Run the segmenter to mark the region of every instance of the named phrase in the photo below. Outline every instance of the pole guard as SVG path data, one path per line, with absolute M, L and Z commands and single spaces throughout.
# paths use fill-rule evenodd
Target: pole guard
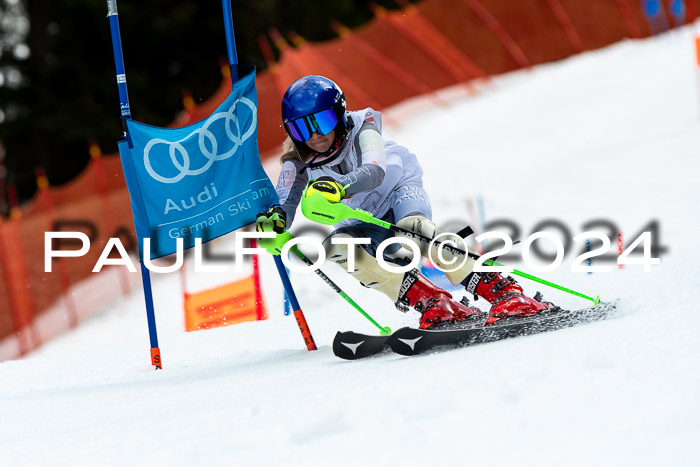
M 312 336 L 305 318 L 301 309 L 294 310 L 294 315 L 308 350 L 310 351 L 317 350 L 315 342 Z
M 160 353 L 160 349 L 158 347 L 154 348 L 150 348 L 152 365 L 157 369 L 162 369 L 162 362 Z

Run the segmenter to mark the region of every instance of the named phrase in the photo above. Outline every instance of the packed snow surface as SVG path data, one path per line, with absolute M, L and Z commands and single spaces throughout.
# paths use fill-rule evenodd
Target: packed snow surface
M 692 31 L 687 29 L 646 40 L 628 41 L 559 62 L 498 77 L 473 96 L 446 89 L 452 105 L 432 108 L 419 99 L 394 110 L 403 122 L 390 133 L 419 156 L 438 223 L 478 225 L 479 199 L 486 220 L 509 219 L 521 228 L 516 239 L 524 240 L 542 220 L 557 219 L 575 235 L 585 231 L 588 221 L 604 219 L 615 223 L 628 245 L 649 222 L 658 220 L 658 243 L 667 249 L 648 273 L 640 265 L 612 266 L 612 272 L 574 273 L 569 270 L 582 245 L 572 246 L 563 264 L 551 272 L 534 274 L 604 300 L 619 299 L 619 313 L 611 320 L 555 332 L 409 358 L 389 354 L 350 363 L 334 357 L 330 345 L 336 330 L 376 333 L 376 329 L 312 274 L 293 274 L 292 280 L 319 350 L 307 352 L 293 317 L 283 315 L 282 288 L 270 257 L 262 258 L 263 284 L 270 320 L 185 334 L 179 274 L 154 275 L 154 292 L 164 370 L 152 370 L 142 293 L 138 291 L 100 311 L 77 328 L 24 359 L 0 363 L 0 465 L 117 465 L 424 465 L 649 465 L 700 466 L 700 343 L 699 284 L 700 119 Z M 324 269 L 381 324 L 396 329 L 419 322 L 417 312 L 398 313 L 386 297 L 366 289 L 329 264 Z M 587 301 L 520 278 L 527 292 L 543 291 L 546 298 L 568 308 L 586 307 Z M 200 290 L 237 276 L 194 274 L 189 263 L 188 290 Z M 230 240 L 216 243 L 216 251 L 229 252 Z M 310 224 L 300 215 L 292 232 Z M 273 162 L 268 168 L 274 179 L 278 165 Z M 611 236 L 606 226 L 593 226 Z

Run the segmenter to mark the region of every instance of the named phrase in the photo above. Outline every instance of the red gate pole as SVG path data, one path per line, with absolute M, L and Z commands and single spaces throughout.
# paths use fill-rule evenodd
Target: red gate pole
M 260 272 L 259 267 L 259 260 L 258 255 L 252 255 L 253 270 L 253 274 L 255 294 L 255 305 L 257 320 L 261 320 L 265 319 L 263 311 L 263 300 L 261 288 Z M 250 242 L 250 248 L 257 248 L 257 243 L 255 239 L 251 237 Z
M 619 232 L 617 238 L 618 256 L 622 255 L 624 247 L 622 232 Z M 620 270 L 624 268 L 624 264 L 619 264 L 619 266 L 618 266 Z

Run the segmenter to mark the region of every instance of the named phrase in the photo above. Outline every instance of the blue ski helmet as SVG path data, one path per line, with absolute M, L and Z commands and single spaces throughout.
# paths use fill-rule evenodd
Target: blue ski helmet
M 288 88 L 283 97 L 281 106 L 283 122 L 285 129 L 297 146 L 309 140 L 311 133 L 315 132 L 325 135 L 336 129 L 336 140 L 344 138 L 347 132 L 346 103 L 345 96 L 342 90 L 331 80 L 322 76 L 310 75 L 301 78 L 296 81 Z

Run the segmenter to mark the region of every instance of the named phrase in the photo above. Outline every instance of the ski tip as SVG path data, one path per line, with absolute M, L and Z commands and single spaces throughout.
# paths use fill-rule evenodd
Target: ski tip
M 598 295 L 595 300 L 594 305 L 594 307 L 597 307 L 598 303 L 599 305 L 600 299 L 600 295 Z
M 345 360 L 356 360 L 383 353 L 388 336 L 379 336 L 362 334 L 349 331 L 345 332 L 337 332 L 333 342 L 332 348 L 334 355 Z

